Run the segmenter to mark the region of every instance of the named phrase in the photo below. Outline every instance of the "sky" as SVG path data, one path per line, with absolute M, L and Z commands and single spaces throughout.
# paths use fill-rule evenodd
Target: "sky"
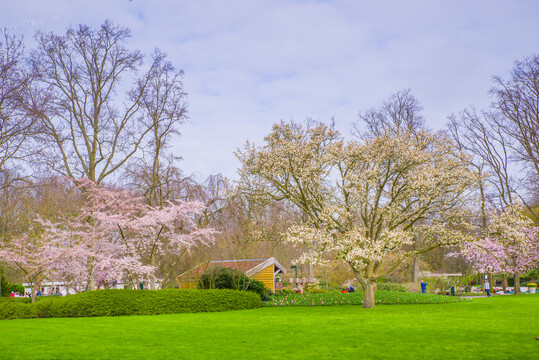
M 328 122 L 334 117 L 336 126 L 344 135 L 348 134 L 360 111 L 379 106 L 398 90 L 409 89 L 422 105 L 427 126 L 432 129 L 443 129 L 449 115 L 471 106 L 487 109 L 491 100 L 488 94 L 494 76 L 508 77 L 515 60 L 539 52 L 539 1 L 531 0 L 438 1 L 362 0 L 225 0 L 89 0 L 1 0 L 0 25 L 24 36 L 30 49 L 34 32 L 38 30 L 63 34 L 67 27 L 83 23 L 96 28 L 106 19 L 131 29 L 132 36 L 127 45 L 149 55 L 156 47 L 166 52 L 175 67 L 185 71 L 183 83 L 188 95 L 189 122 L 180 127 L 181 136 L 175 139 L 171 151 L 183 158 L 179 165 L 186 175 L 194 174 L 200 179 L 219 173 L 235 179 L 239 163 L 233 153 L 248 140 L 260 146 L 274 123 L 284 120 L 303 121 L 306 117 Z

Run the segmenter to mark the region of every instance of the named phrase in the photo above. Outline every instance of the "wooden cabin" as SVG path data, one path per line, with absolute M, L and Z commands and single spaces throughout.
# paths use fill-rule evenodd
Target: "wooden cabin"
M 243 272 L 251 279 L 263 282 L 268 289 L 275 292 L 276 288 L 276 276 L 280 273 L 286 273 L 285 269 L 274 257 L 265 259 L 224 260 L 206 262 L 178 276 L 177 279 L 182 289 L 188 289 L 195 288 L 198 281 L 198 277 L 208 269 L 208 268 L 218 266 L 233 268 Z

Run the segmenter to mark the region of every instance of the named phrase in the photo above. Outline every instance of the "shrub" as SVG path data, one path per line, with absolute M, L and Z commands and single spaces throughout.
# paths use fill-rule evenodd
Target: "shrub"
M 0 313 L 0 319 L 33 318 L 62 317 L 112 316 L 133 315 L 145 315 L 168 314 L 196 312 L 209 312 L 257 308 L 261 306 L 260 297 L 252 292 L 242 292 L 230 290 L 210 290 L 206 291 L 170 289 L 140 291 L 127 289 L 121 290 L 114 289 L 85 292 L 79 294 L 62 297 L 43 297 L 34 303 L 30 303 L 25 299 L 11 299 L 1 302 Z
M 270 299 L 272 292 L 268 289 L 266 287 L 264 283 L 260 281 L 256 280 L 250 280 L 250 282 L 247 288 L 247 291 L 251 291 L 257 293 L 260 297 L 262 301 L 266 301 Z
M 212 267 L 207 270 L 199 277 L 198 286 L 201 289 L 222 289 L 245 290 L 248 286 L 250 279 L 242 272 L 236 269 L 218 266 Z
M 18 284 L 10 284 L 5 277 L 2 270 L 1 272 L 0 270 L 0 282 L 1 290 L 0 297 L 9 297 L 11 292 L 19 292 L 20 294 L 24 294 L 25 289 L 22 285 Z
M 377 290 L 397 291 L 398 292 L 406 292 L 408 291 L 407 287 L 401 284 L 395 283 L 378 283 L 377 286 Z

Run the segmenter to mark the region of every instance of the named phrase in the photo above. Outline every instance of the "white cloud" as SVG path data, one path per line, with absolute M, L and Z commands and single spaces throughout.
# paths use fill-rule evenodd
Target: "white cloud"
M 190 124 L 185 125 L 175 148 L 185 158 L 181 165 L 187 173 L 198 171 L 205 175 L 220 172 L 233 177 L 238 164 L 232 152 L 249 138 L 259 144 L 274 122 L 284 119 L 300 120 L 308 116 L 325 120 L 335 115 L 339 128 L 346 130 L 357 118 L 358 110 L 378 105 L 397 90 L 408 88 L 423 103 L 429 127 L 438 128 L 444 125 L 446 116 L 471 104 L 481 107 L 489 106 L 487 93 L 493 75 L 505 75 L 510 71 L 513 61 L 536 50 L 536 37 L 539 32 L 539 4 L 531 0 L 517 2 L 497 1 L 338 1 L 186 1 L 108 1 L 104 0 L 89 2 L 25 0 L 9 2 L 3 5 L 0 22 L 30 37 L 36 29 L 63 32 L 67 25 L 82 23 L 97 27 L 106 17 L 132 29 L 131 45 L 149 52 L 156 46 L 166 51 L 175 65 L 186 72 L 184 84 L 189 95 Z

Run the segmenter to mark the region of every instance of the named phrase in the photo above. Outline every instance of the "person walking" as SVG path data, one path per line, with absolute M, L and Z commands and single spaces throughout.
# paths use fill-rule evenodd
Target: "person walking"
M 484 289 L 487 295 L 487 297 L 491 297 L 490 290 L 490 286 L 488 280 L 485 280 L 484 287 Z

